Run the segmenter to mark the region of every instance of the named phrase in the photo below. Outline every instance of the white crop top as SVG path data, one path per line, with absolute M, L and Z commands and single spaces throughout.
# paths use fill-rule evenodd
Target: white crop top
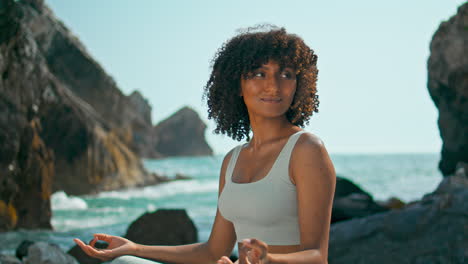
M 292 134 L 276 159 L 267 175 L 263 178 L 257 181 L 249 183 L 236 183 L 232 181 L 232 174 L 236 164 L 240 151 L 246 144 L 238 146 L 234 149 L 225 174 L 225 184 L 218 201 L 219 210 L 223 217 L 233 223 L 238 241 L 239 242 L 246 238 L 256 238 L 264 241 L 270 245 L 300 245 L 300 236 L 297 205 L 296 187 L 291 181 L 289 177 L 289 162 L 291 154 L 296 142 L 301 134 L 306 131 L 300 131 Z

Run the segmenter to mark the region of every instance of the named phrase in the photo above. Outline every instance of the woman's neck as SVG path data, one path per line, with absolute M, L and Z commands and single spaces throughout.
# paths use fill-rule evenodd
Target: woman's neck
M 249 143 L 249 145 L 255 149 L 261 147 L 262 145 L 270 143 L 284 137 L 290 136 L 289 135 L 300 130 L 300 128 L 290 123 L 284 115 L 284 118 L 255 120 L 251 121 L 251 128 L 253 133 L 253 137 Z

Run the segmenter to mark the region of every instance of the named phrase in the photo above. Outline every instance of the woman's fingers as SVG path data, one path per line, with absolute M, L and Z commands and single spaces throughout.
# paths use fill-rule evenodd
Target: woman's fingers
M 245 239 L 242 241 L 240 253 L 243 257 L 244 258 L 250 261 L 245 263 L 261 263 L 261 261 L 263 261 L 267 254 L 268 250 L 268 245 L 264 242 L 260 240 L 256 239 Z
M 109 250 L 97 250 L 93 247 L 89 245 L 87 245 L 79 239 L 74 239 L 74 242 L 88 255 L 92 257 L 98 258 L 102 260 L 107 260 L 111 258 L 111 253 L 113 253 Z
M 113 238 L 113 236 L 105 234 L 99 233 L 93 235 L 95 240 L 100 240 L 110 243 Z
M 233 263 L 228 257 L 224 256 L 216 262 L 218 263 L 216 264 L 233 264 Z

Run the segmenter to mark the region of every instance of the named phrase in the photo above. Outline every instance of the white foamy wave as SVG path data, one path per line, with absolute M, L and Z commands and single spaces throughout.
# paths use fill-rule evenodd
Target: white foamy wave
M 86 202 L 82 199 L 78 197 L 68 196 L 65 192 L 61 191 L 53 194 L 52 197 L 51 202 L 52 210 L 84 210 L 88 208 L 88 206 Z
M 211 192 L 217 192 L 218 188 L 218 183 L 213 181 L 214 182 L 206 182 L 202 183 L 194 180 L 188 181 L 179 181 L 163 184 L 141 188 L 106 192 L 101 193 L 96 196 L 102 198 L 128 199 L 133 198 L 159 198 L 171 196 L 179 194 L 189 194 Z
M 51 223 L 55 230 L 59 230 L 62 232 L 77 229 L 93 228 L 98 227 L 107 226 L 118 223 L 122 222 L 123 220 L 110 217 L 92 217 L 94 218 L 78 219 L 66 219 L 62 220 L 52 219 Z

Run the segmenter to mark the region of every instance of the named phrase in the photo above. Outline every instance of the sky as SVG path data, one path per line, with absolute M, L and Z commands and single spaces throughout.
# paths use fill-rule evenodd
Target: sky
M 228 1 L 212 0 L 200 1 L 178 0 L 169 1 L 147 0 L 81 0 L 77 1 L 55 0 L 45 0 L 53 12 L 80 40 L 92 56 L 116 82 L 119 88 L 127 95 L 137 89 L 148 99 L 153 109 L 152 118 L 155 125 L 186 105 L 192 107 L 207 125 L 206 139 L 216 154 L 224 154 L 239 143 L 225 136 L 213 134 L 215 123 L 207 119 L 207 104 L 202 99 L 203 89 L 211 72 L 210 63 L 216 51 L 240 29 L 262 23 L 268 23 L 283 27 L 289 32 L 299 35 L 318 55 L 319 76 L 317 86 L 320 99 L 319 113 L 314 114 L 305 130 L 321 137 L 329 153 L 439 153 L 442 145 L 437 124 L 438 112 L 429 95 L 427 88 L 427 62 L 430 42 L 440 23 L 453 16 L 464 0 L 404 0 L 384 1 L 366 0 L 346 1 L 328 0 L 280 1 L 248 0 Z

